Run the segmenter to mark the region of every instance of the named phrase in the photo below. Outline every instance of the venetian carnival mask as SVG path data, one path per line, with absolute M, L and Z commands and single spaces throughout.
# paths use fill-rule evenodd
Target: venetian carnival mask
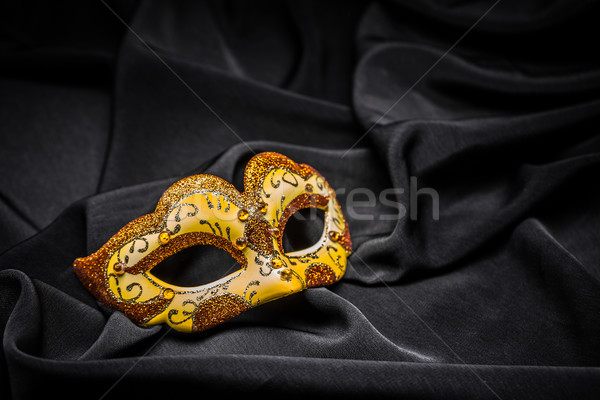
M 294 162 L 281 154 L 268 152 L 256 155 L 248 162 L 244 177 L 244 193 L 239 193 L 232 184 L 213 175 L 194 175 L 176 182 L 163 194 L 154 212 L 136 219 L 125 226 L 92 255 L 74 261 L 74 270 L 83 284 L 102 303 L 123 313 L 136 323 L 143 325 L 167 324 L 178 331 L 186 332 L 201 331 L 221 323 L 251 308 L 308 288 L 332 284 L 344 276 L 347 258 L 351 252 L 351 242 L 348 227 L 334 193 L 324 178 L 312 167 Z M 175 286 L 152 275 L 152 268 L 168 257 L 184 249 L 196 245 L 212 245 L 229 253 L 242 266 L 239 270 L 209 284 L 193 287 Z M 297 210 L 314 207 L 325 211 L 324 229 L 319 240 L 309 248 L 287 253 L 283 249 L 282 238 L 286 223 Z

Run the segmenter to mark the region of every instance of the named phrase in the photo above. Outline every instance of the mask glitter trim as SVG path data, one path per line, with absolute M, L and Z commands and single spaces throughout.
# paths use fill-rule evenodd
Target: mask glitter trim
M 248 162 L 244 177 L 244 193 L 239 193 L 231 183 L 212 175 L 194 175 L 178 181 L 165 191 L 154 212 L 135 219 L 120 230 L 93 255 L 75 260 L 74 270 L 85 287 L 102 303 L 125 314 L 135 323 L 146 326 L 165 323 L 181 332 L 203 331 L 261 304 L 313 287 L 329 285 L 341 279 L 345 272 L 347 259 L 351 252 L 351 240 L 348 226 L 334 193 L 324 178 L 310 166 L 296 163 L 281 154 L 268 152 L 256 155 Z M 228 252 L 240 265 L 241 269 L 214 282 L 196 287 L 181 287 L 164 282 L 153 275 L 151 270 L 164 259 L 184 249 L 196 245 L 212 245 Z M 318 242 L 306 249 L 287 253 L 283 251 L 282 236 L 288 219 L 297 211 L 304 208 L 319 208 L 325 212 L 324 230 Z

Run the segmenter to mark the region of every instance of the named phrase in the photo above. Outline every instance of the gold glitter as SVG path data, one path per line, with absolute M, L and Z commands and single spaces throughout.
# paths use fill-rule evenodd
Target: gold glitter
M 168 243 L 170 239 L 170 235 L 168 231 L 164 231 L 159 234 L 159 240 L 162 245 L 163 243 L 163 245 Z
M 228 293 L 213 297 L 205 301 L 198 306 L 193 317 L 193 331 L 202 331 L 222 323 L 251 308 L 250 305 L 238 295 Z
M 248 211 L 244 209 L 240 209 L 238 212 L 238 216 L 239 220 L 244 221 L 246 221 L 247 220 L 249 216 L 249 212 Z
M 293 275 L 291 269 L 287 268 L 286 268 L 280 271 L 280 278 L 283 280 L 289 281 Z
M 270 266 L 275 269 L 278 269 L 282 267 L 282 262 L 280 259 L 276 258 L 272 258 L 270 261 Z
M 171 289 L 169 288 L 165 288 L 161 293 L 161 297 L 165 299 L 171 300 L 175 296 L 175 292 Z
M 337 279 L 334 272 L 332 271 L 330 267 L 324 264 L 313 264 L 306 268 L 305 272 L 306 278 L 306 283 L 308 288 L 314 287 L 325 286 L 334 283 Z
M 264 218 L 264 217 L 253 214 L 249 219 L 246 224 L 244 236 L 247 238 L 248 244 L 254 250 L 265 255 L 272 254 L 274 250 L 272 238 L 268 230 L 270 227 L 269 223 Z

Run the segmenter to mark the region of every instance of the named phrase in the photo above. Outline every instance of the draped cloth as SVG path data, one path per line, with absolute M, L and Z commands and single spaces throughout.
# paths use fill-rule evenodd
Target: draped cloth
M 600 388 L 600 69 L 598 3 L 590 1 L 394 1 L 258 1 L 22 2 L 1 5 L 0 20 L 0 398 L 27 399 L 40 394 L 65 399 L 252 393 L 285 396 L 477 399 L 597 398 Z M 316 168 L 338 192 L 353 238 L 353 250 L 344 279 L 333 286 L 308 290 L 261 306 L 206 332 L 184 335 L 164 326 L 138 327 L 121 314 L 98 304 L 73 273 L 73 259 L 91 254 L 129 221 L 153 210 L 163 191 L 180 178 L 198 173 L 214 174 L 239 186 L 247 160 L 260 151 L 275 151 Z M 209 257 L 196 261 L 192 276 L 201 280 L 214 264 Z

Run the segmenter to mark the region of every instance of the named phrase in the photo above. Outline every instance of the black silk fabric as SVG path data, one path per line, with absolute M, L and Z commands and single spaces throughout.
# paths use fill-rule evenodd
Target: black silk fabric
M 0 391 L 1 399 L 60 398 L 199 398 L 230 393 L 299 398 L 520 399 L 599 398 L 600 386 L 600 69 L 598 2 L 588 1 L 532 1 L 505 0 L 472 2 L 399 0 L 364 2 L 324 1 L 47 2 L 25 1 L 0 5 Z M 206 332 L 185 335 L 163 326 L 138 327 L 121 314 L 98 304 L 73 273 L 73 259 L 93 253 L 129 221 L 153 210 L 163 191 L 180 178 L 198 173 L 216 174 L 240 187 L 244 167 L 254 152 L 275 151 L 316 168 L 340 194 L 354 244 L 345 277 L 334 286 L 313 289 L 261 306 Z M 378 197 L 373 204 L 362 203 L 349 215 L 349 192 L 363 187 Z M 434 218 L 434 196 L 422 191 L 411 205 L 411 179 L 439 194 L 439 218 Z M 195 261 L 197 278 L 216 267 L 209 257 Z M 401 189 L 394 203 L 378 198 L 385 189 Z

